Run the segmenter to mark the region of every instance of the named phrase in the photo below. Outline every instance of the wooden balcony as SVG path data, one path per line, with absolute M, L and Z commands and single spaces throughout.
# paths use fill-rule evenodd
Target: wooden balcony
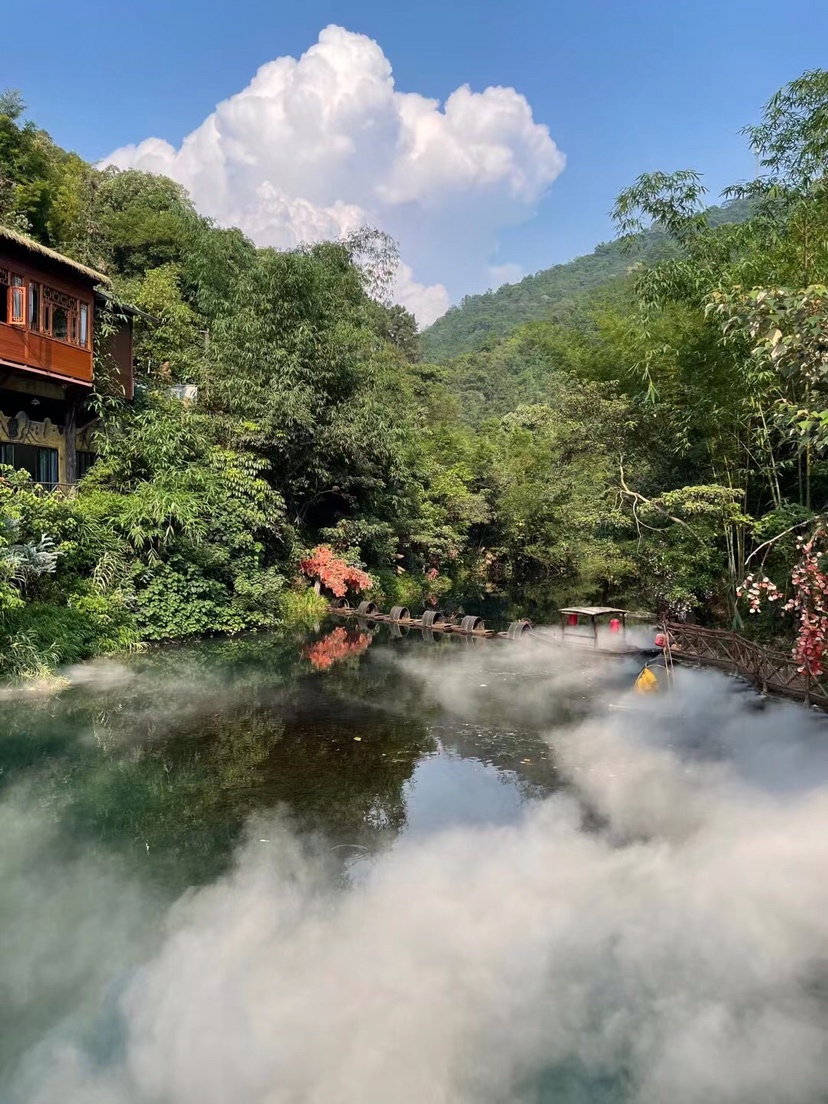
M 46 376 L 61 382 L 69 382 L 92 387 L 93 361 L 91 350 L 77 347 L 53 338 L 36 333 L 22 327 L 0 324 L 0 361 L 10 366 L 41 376 Z

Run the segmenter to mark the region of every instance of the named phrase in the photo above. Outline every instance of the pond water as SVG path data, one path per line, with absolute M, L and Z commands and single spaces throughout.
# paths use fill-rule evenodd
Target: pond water
M 419 637 L 337 623 L 306 636 L 295 632 L 159 650 L 69 671 L 70 685 L 53 697 L 0 704 L 0 1100 L 161 1104 L 588 1101 L 817 1100 L 828 1090 L 822 1052 L 828 953 L 824 917 L 828 911 L 828 741 L 822 721 L 791 705 L 755 710 L 756 699 L 722 677 L 683 671 L 672 696 L 628 706 L 637 662 L 571 653 L 542 640 L 528 644 Z

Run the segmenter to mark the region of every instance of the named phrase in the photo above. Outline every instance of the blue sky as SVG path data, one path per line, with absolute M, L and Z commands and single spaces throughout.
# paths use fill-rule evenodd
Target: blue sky
M 612 233 L 607 213 L 617 192 L 643 170 L 694 167 L 704 172 L 714 195 L 725 184 L 750 174 L 754 166 L 738 129 L 757 118 L 760 106 L 777 88 L 806 69 L 828 65 L 828 3 L 811 0 L 719 0 L 604 2 L 583 0 L 580 4 L 515 0 L 510 3 L 424 0 L 413 6 L 367 0 L 280 2 L 259 0 L 189 3 L 136 0 L 128 4 L 91 0 L 76 6 L 42 0 L 37 9 L 37 33 L 15 36 L 13 51 L 4 50 L 0 85 L 21 88 L 33 118 L 61 143 L 94 160 L 153 136 L 175 148 L 210 115 L 218 102 L 243 91 L 261 65 L 281 56 L 300 58 L 329 23 L 374 39 L 393 68 L 396 90 L 442 100 L 465 83 L 477 94 L 493 84 L 512 87 L 528 99 L 534 123 L 546 125 L 567 166 L 547 188 L 541 179 L 511 205 L 491 188 L 479 188 L 466 207 L 469 225 L 464 227 L 461 206 L 439 217 L 437 187 L 401 198 L 385 221 L 399 233 L 420 282 L 445 284 L 452 299 L 496 281 L 497 265 L 514 265 L 527 273 L 587 251 Z M 337 177 L 343 195 L 312 196 L 317 207 L 330 213 L 336 200 L 372 211 L 362 190 Z M 202 187 L 203 207 L 221 219 L 235 212 Z M 248 232 L 260 224 L 247 206 Z M 264 146 L 270 141 L 266 122 L 258 129 Z M 119 162 L 150 165 L 136 156 Z M 302 198 L 304 185 L 289 185 Z

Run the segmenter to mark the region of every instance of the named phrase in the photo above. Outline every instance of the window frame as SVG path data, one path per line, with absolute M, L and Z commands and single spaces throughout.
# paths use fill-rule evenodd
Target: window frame
M 27 325 L 27 316 L 28 298 L 26 281 L 24 277 L 12 272 L 10 276 L 10 281 L 7 292 L 8 296 L 8 310 L 7 317 L 9 325 L 25 329 Z
M 29 476 L 34 484 L 50 489 L 54 489 L 60 486 L 60 467 L 59 450 L 50 446 L 20 442 L 0 442 L 0 462 L 5 463 L 17 470 L 25 471 Z M 21 460 L 14 457 L 14 451 L 21 448 L 32 451 L 31 460 L 35 473 L 27 467 L 21 465 Z M 55 479 L 41 478 L 41 474 L 44 469 L 49 469 L 47 475 L 55 475 Z M 8 451 L 12 453 L 11 458 L 3 455 Z
M 51 316 L 51 331 L 49 336 L 55 340 L 67 344 L 71 344 L 69 335 L 70 333 L 70 323 L 72 311 L 59 304 L 52 303 Z M 62 321 L 62 333 L 55 333 L 56 320 L 56 315 Z
M 98 458 L 98 454 L 90 450 L 76 450 L 76 478 L 79 480 L 86 475 Z
M 4 324 L 88 353 L 92 353 L 93 325 L 93 302 L 75 293 L 64 291 L 44 281 L 21 273 L 2 265 L 0 269 L 0 296 L 5 296 L 7 310 Z M 58 336 L 53 332 L 55 308 L 64 311 L 66 315 L 66 336 Z
M 84 300 L 79 300 L 78 323 L 78 339 L 79 347 L 86 349 L 90 349 L 91 323 L 91 304 Z
M 39 281 L 28 280 L 28 328 L 30 332 L 37 333 L 42 333 L 41 323 L 42 307 L 42 288 Z M 37 314 L 33 325 L 33 313 Z M 36 305 L 36 312 L 32 311 Z
M 41 296 L 43 307 L 40 333 L 56 341 L 74 348 L 88 348 L 77 341 L 71 341 L 72 330 L 78 335 L 79 329 L 79 323 L 80 301 L 78 297 L 61 291 L 45 283 L 41 283 Z M 59 336 L 54 333 L 54 315 L 56 309 L 64 311 L 66 316 L 66 336 Z M 46 309 L 48 303 L 48 324 L 46 320 Z

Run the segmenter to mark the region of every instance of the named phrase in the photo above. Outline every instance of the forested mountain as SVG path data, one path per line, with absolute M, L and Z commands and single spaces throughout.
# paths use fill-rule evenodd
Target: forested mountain
M 677 243 L 663 229 L 649 228 L 630 241 L 614 241 L 598 245 L 592 253 L 541 271 L 514 284 L 506 284 L 493 291 L 466 297 L 421 334 L 421 349 L 424 360 L 443 361 L 490 345 L 495 338 L 507 336 L 524 323 L 566 316 L 586 294 L 616 279 L 634 273 L 641 264 L 653 265 L 678 253 Z M 743 221 L 749 216 L 750 206 L 748 200 L 735 200 L 725 206 L 709 208 L 706 214 L 711 226 Z
M 819 675 L 828 627 L 828 535 L 823 521 L 828 499 L 828 187 L 828 73 L 817 70 L 793 82 L 772 99 L 748 136 L 764 175 L 735 191 L 743 205 L 706 212 L 702 184 L 694 171 L 642 176 L 619 196 L 613 215 L 632 252 L 617 244 L 460 307 L 425 336 L 426 359 L 419 355 L 413 318 L 385 298 L 394 275 L 391 243 L 376 231 L 286 252 L 258 248 L 238 230 L 219 228 L 198 214 L 186 192 L 171 180 L 136 171 L 99 170 L 59 147 L 25 115 L 19 96 L 0 97 L 0 221 L 108 274 L 118 295 L 142 309 L 136 329 L 136 401 L 124 401 L 102 356 L 96 367 L 97 459 L 70 500 L 51 495 L 23 473 L 0 468 L 0 672 L 19 675 L 140 642 L 261 628 L 321 607 L 306 578 L 313 563 L 321 582 L 363 587 L 384 603 L 460 602 L 493 592 L 513 597 L 517 614 L 536 593 L 559 600 L 613 599 L 666 614 L 753 625 L 753 632 L 794 638 L 802 666 Z M 183 403 L 170 394 L 174 383 L 196 384 L 198 401 Z

